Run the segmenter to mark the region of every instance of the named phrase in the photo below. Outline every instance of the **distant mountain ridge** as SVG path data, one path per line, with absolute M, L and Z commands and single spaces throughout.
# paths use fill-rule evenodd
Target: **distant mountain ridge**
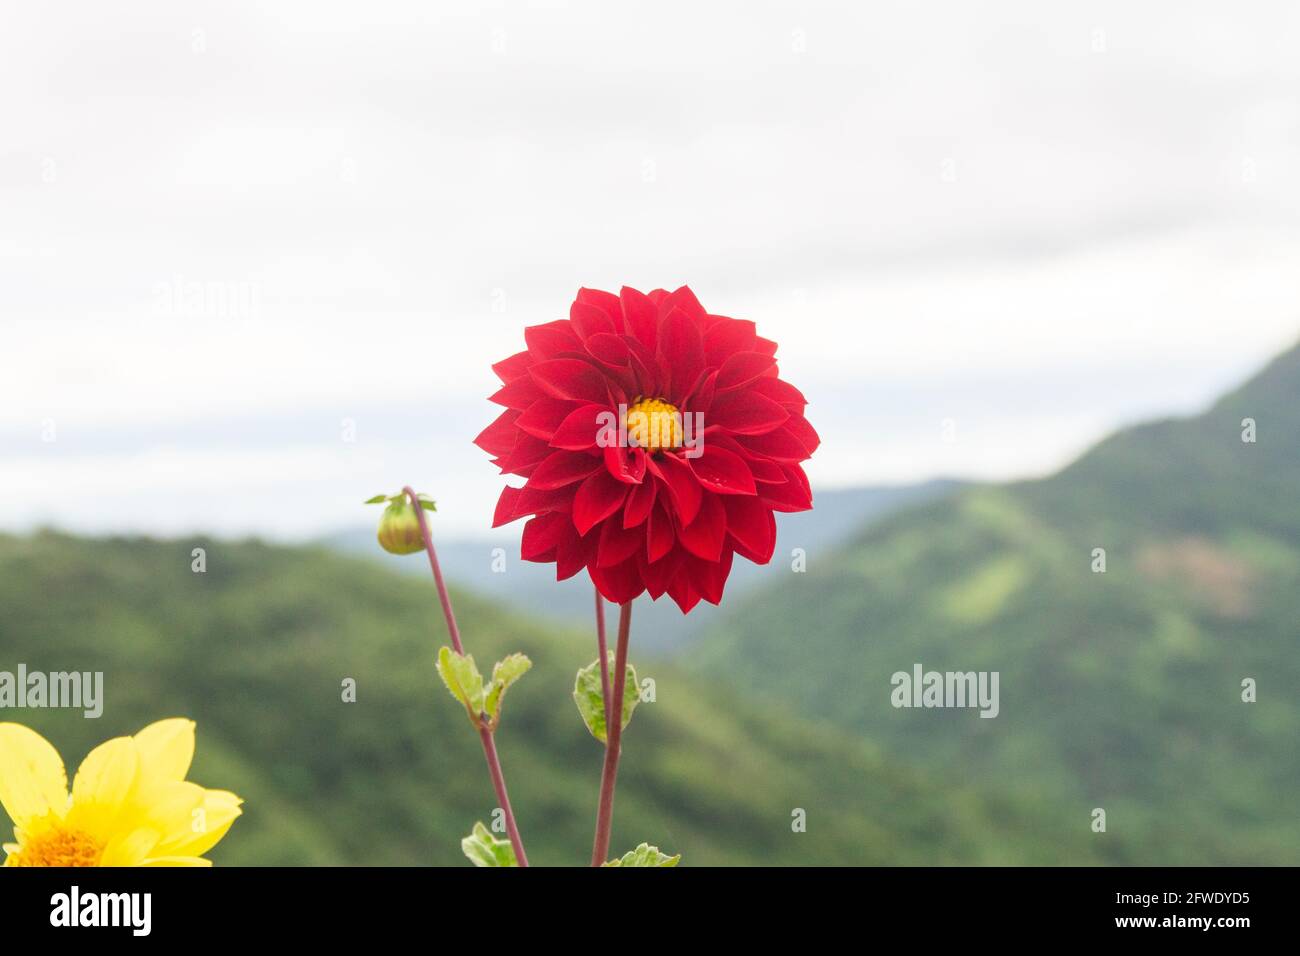
M 525 562 L 519 559 L 520 522 L 473 541 L 462 538 L 438 539 L 436 515 L 433 519 L 440 564 L 448 580 L 563 626 L 592 626 L 594 594 L 591 582 L 585 572 L 557 584 L 554 565 Z M 766 586 L 788 573 L 791 548 L 801 548 L 815 561 L 866 524 L 903 507 L 950 494 L 962 484 L 954 480 L 938 479 L 911 485 L 870 487 L 816 491 L 813 511 L 778 515 L 778 553 L 771 564 L 759 567 L 743 559 L 735 562 L 727 587 L 726 604 L 752 588 Z M 663 655 L 679 650 L 717 617 L 721 610 L 703 602 L 685 616 L 666 598 L 656 602 L 641 600 L 636 607 L 638 637 L 645 652 Z M 320 543 L 339 552 L 381 561 L 403 572 L 427 575 L 427 562 L 421 557 L 398 557 L 386 554 L 376 545 L 374 528 L 366 527 L 325 536 Z
M 685 659 L 697 674 L 726 679 L 881 742 L 889 753 L 1058 804 L 1084 829 L 1096 807 L 1108 812 L 1107 840 L 1121 834 L 1149 846 L 1142 863 L 1300 863 L 1300 747 L 1300 415 L 1300 349 L 1295 347 L 1201 415 L 1124 429 L 1054 476 L 1038 481 L 972 488 L 892 515 L 848 541 L 833 559 L 733 605 Z M 1000 672 L 1002 713 L 988 721 L 969 711 L 899 709 L 890 705 L 891 675 L 919 664 L 941 670 Z M 1243 681 L 1257 682 L 1258 701 L 1243 702 Z

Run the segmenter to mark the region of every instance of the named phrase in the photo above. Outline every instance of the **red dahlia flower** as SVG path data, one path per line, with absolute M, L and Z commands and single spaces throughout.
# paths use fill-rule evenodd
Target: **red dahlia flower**
M 522 534 L 522 559 L 557 563 L 557 579 L 564 580 L 585 567 L 603 597 L 622 604 L 647 590 L 653 600 L 666 593 L 687 613 L 702 599 L 718 604 L 735 554 L 765 565 L 776 547 L 774 511 L 795 512 L 812 508 L 810 485 L 800 465 L 818 447 L 819 437 L 804 416 L 805 396 L 777 376 L 776 343 L 758 336 L 753 322 L 709 314 L 685 285 L 671 294 L 659 289 L 647 295 L 625 286 L 619 295 L 581 288 L 568 318 L 524 329 L 527 349 L 492 366 L 504 385 L 490 399 L 506 409 L 476 440 L 502 472 L 527 479 L 522 488 L 505 487 L 497 506 L 493 527 L 530 515 Z

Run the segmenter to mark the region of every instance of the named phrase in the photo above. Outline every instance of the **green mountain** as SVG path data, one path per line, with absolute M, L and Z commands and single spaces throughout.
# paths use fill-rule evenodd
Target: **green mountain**
M 518 556 L 521 524 L 500 528 L 490 537 L 438 541 L 439 562 L 447 581 L 517 609 L 526 609 L 554 626 L 585 627 L 592 618 L 593 588 L 585 572 L 560 583 L 555 580 L 555 565 L 521 561 Z M 940 479 L 912 485 L 836 489 L 819 493 L 815 510 L 777 516 L 781 541 L 815 551 L 837 546 L 859 528 L 905 506 L 943 496 L 962 486 L 958 482 Z M 685 648 L 724 611 L 703 602 L 685 616 L 670 599 L 655 602 L 643 601 L 637 610 L 642 654 L 663 657 Z M 411 574 L 427 576 L 428 565 L 385 553 L 375 546 L 375 529 L 369 525 L 329 535 L 318 543 L 344 553 L 364 557 Z M 728 602 L 779 578 L 784 562 L 759 566 L 743 560 L 736 562 L 727 583 Z
M 868 528 L 834 554 L 809 557 L 808 571 L 735 606 L 693 652 L 689 664 L 701 677 L 724 676 L 760 698 L 782 701 L 802 713 L 880 742 L 888 753 L 924 768 L 958 773 L 968 784 L 1001 786 L 1043 809 L 1057 807 L 1074 830 L 1088 831 L 1093 808 L 1105 808 L 1107 828 L 1094 842 L 1125 842 L 1124 858 L 1147 864 L 1300 863 L 1300 746 L 1300 347 L 1278 358 L 1256 378 L 1195 418 L 1163 421 L 1120 432 L 1055 476 L 1037 481 L 974 488 L 894 515 Z M 940 672 L 998 671 L 1001 713 L 985 720 L 972 710 L 904 708 L 891 705 L 891 676 L 919 664 Z M 1258 702 L 1243 702 L 1243 680 L 1257 682 Z M 1255 421 L 1255 442 L 1243 441 L 1245 418 Z M 1054 837 L 1026 823 L 1026 835 L 1040 841 Z M 1105 550 L 1105 572 L 1096 571 L 1098 547 Z
M 0 669 L 103 671 L 106 704 L 99 720 L 56 710 L 4 710 L 0 718 L 32 725 L 55 743 L 72 769 L 94 744 L 162 717 L 184 715 L 198 720 L 198 751 L 191 777 L 204 785 L 233 789 L 246 799 L 245 814 L 212 855 L 227 864 L 466 864 L 458 844 L 476 820 L 488 820 L 495 804 L 476 736 L 434 673 L 433 656 L 446 638 L 431 583 L 325 550 L 272 547 L 256 542 L 81 539 L 43 532 L 30 537 L 0 536 Z M 656 701 L 641 705 L 626 735 L 613 844 L 620 852 L 646 840 L 683 855 L 685 864 L 1100 862 L 1115 854 L 1080 835 L 1027 840 L 1025 822 L 1043 815 L 1031 802 L 900 767 L 857 739 L 659 663 L 640 674 L 656 681 Z M 455 599 L 467 647 L 482 665 L 518 649 L 536 662 L 505 702 L 499 746 L 524 838 L 534 864 L 585 863 L 589 850 L 602 751 L 583 728 L 571 698 L 574 672 L 594 658 L 594 636 L 553 631 L 458 592 Z M 206 548 L 206 573 L 190 570 L 193 547 Z M 357 702 L 342 702 L 344 679 L 356 680 Z M 807 811 L 806 833 L 791 830 L 796 807 Z

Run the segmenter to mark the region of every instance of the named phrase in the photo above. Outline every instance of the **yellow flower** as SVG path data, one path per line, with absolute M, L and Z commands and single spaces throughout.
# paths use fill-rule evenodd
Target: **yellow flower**
M 16 843 L 4 844 L 6 866 L 211 866 L 202 856 L 223 837 L 240 812 L 241 799 L 229 791 L 209 790 L 185 780 L 194 751 L 194 721 L 178 718 L 153 723 L 133 737 L 116 737 L 96 747 L 79 766 L 69 795 L 64 765 L 56 749 L 37 732 L 16 723 L 0 723 L 0 803 L 14 823 Z

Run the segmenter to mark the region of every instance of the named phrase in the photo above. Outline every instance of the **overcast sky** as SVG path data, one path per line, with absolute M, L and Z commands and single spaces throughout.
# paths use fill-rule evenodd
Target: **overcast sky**
M 439 528 L 461 534 L 486 528 L 501 480 L 471 440 L 493 417 L 491 362 L 522 348 L 522 327 L 564 316 L 578 286 L 693 287 L 709 310 L 750 319 L 779 343 L 782 374 L 806 393 L 824 444 L 808 467 L 815 487 L 913 481 L 936 475 L 1007 478 L 1051 472 L 1114 427 L 1153 415 L 1194 412 L 1300 336 L 1300 6 L 1290 3 L 959 3 L 386 3 L 84 2 L 5 5 L 0 39 L 0 527 L 307 536 L 371 519 L 359 500 L 410 481 L 440 501 Z

